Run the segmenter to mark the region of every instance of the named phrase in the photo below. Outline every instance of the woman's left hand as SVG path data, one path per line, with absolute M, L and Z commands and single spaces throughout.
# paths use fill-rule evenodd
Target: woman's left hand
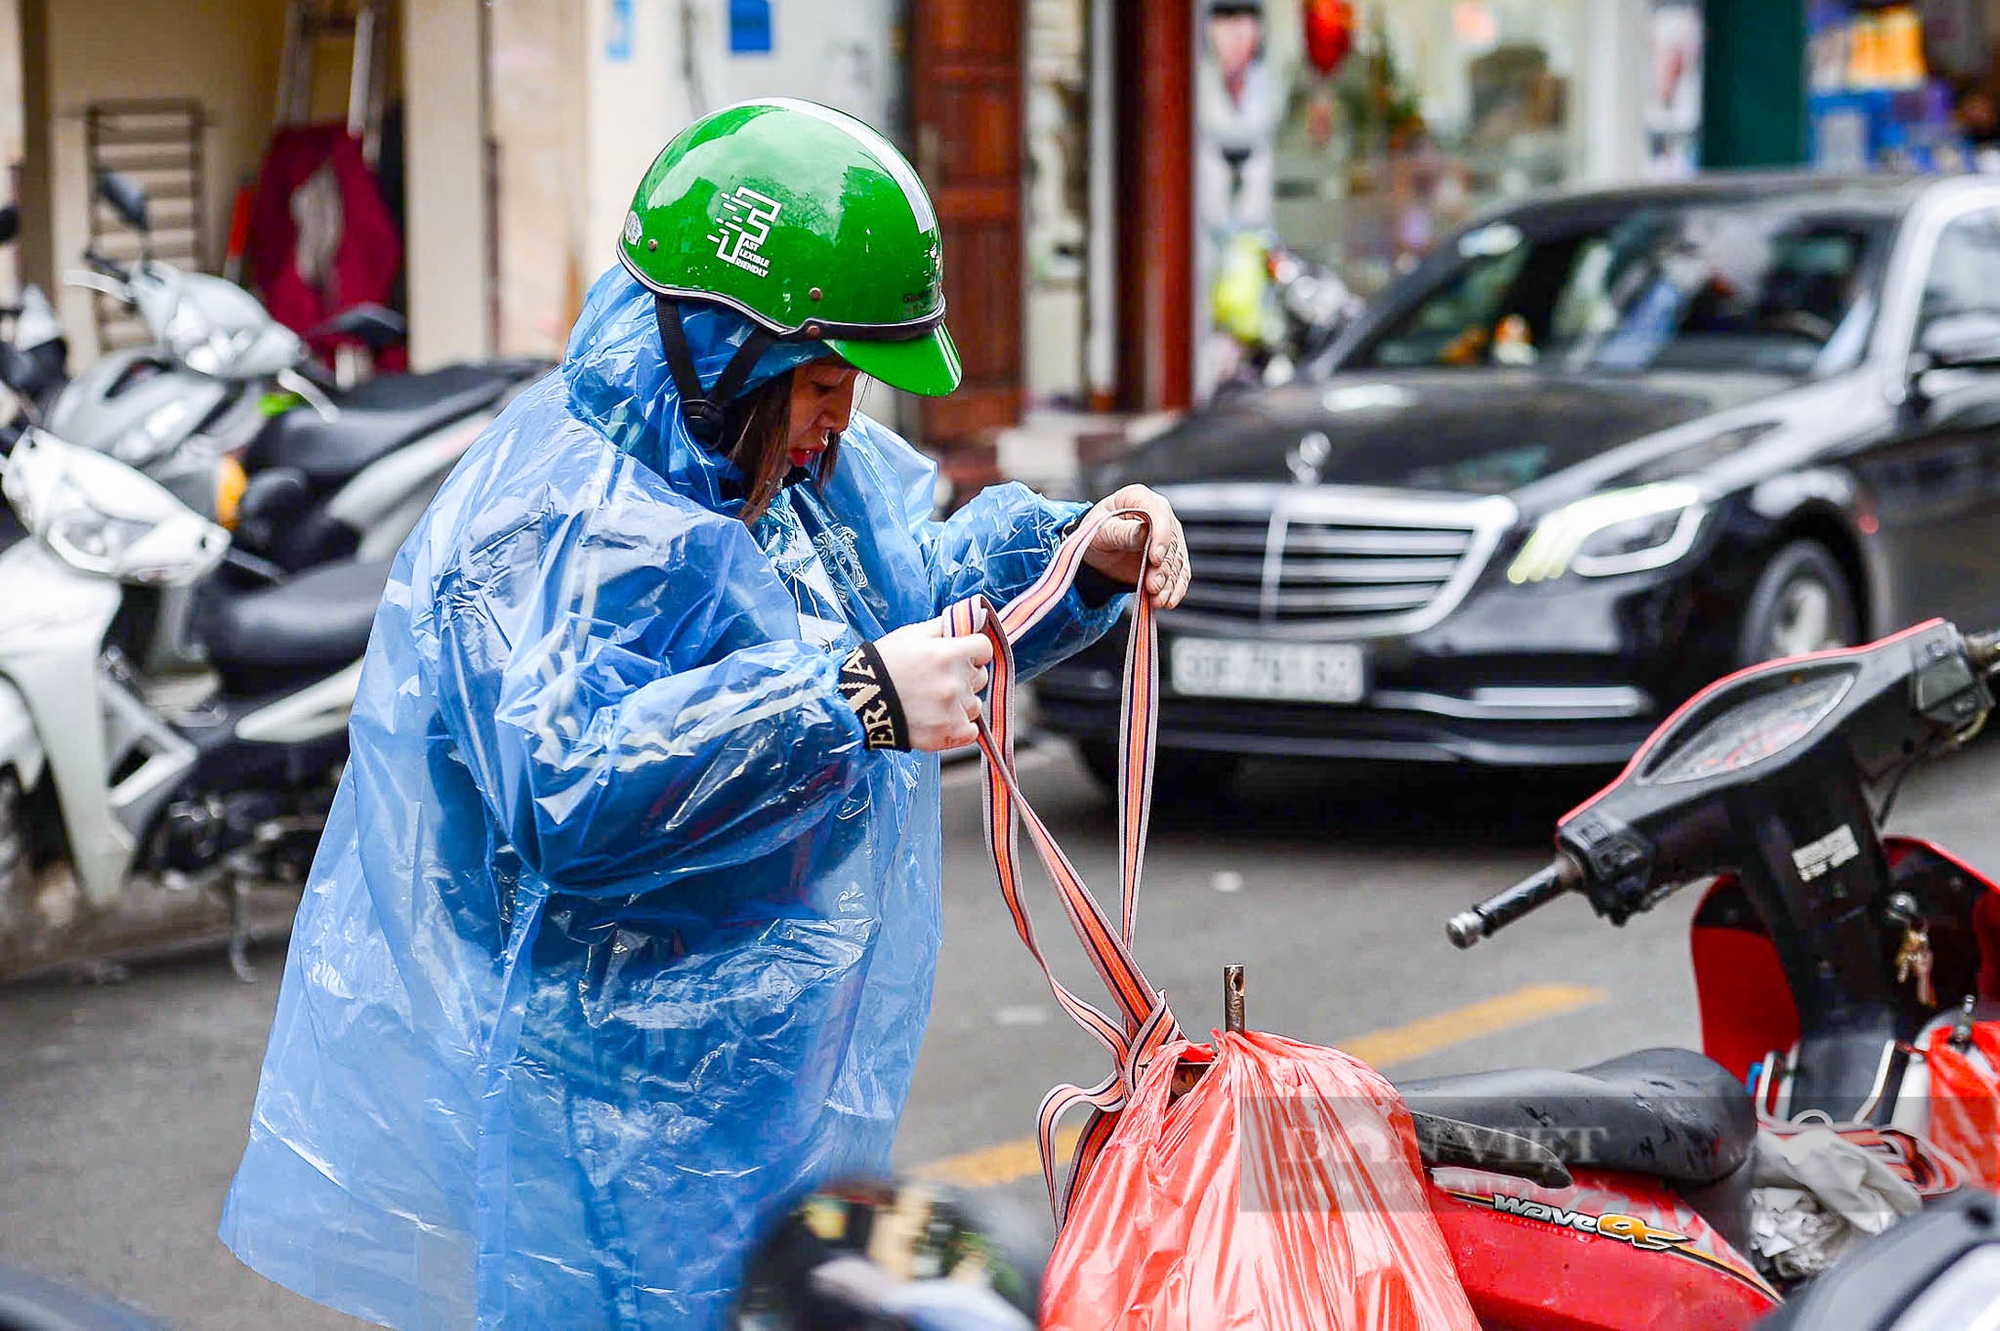
M 1143 485 L 1130 485 L 1100 501 L 1092 511 L 1140 509 L 1150 517 L 1149 524 L 1129 517 L 1111 519 L 1097 532 L 1084 556 L 1086 563 L 1106 577 L 1126 587 L 1138 587 L 1142 570 L 1146 575 L 1144 587 L 1155 608 L 1170 609 L 1178 605 L 1187 589 L 1191 570 L 1181 525 L 1167 499 Z

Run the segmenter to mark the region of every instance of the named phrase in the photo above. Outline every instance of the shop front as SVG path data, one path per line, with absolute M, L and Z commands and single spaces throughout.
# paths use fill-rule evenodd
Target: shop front
M 1949 172 L 2000 168 L 2000 82 L 1994 41 L 2000 37 L 2000 5 L 1988 0 L 1706 0 L 1708 77 L 1701 159 L 1707 168 L 1808 166 L 1831 174 L 1877 171 Z
M 1856 0 L 1809 0 L 1805 17 L 1807 56 L 1807 124 L 1810 161 L 1829 172 L 1877 169 L 1951 172 L 1972 168 L 1978 146 L 2000 137 L 1994 112 L 1993 55 L 1985 0 L 1929 0 L 1925 3 L 1866 4 Z
M 1274 293 L 1259 286 L 1288 272 L 1283 255 L 1320 267 L 1364 297 L 1409 269 L 1442 237 L 1491 201 L 1592 176 L 1642 168 L 1640 106 L 1617 92 L 1636 37 L 1642 47 L 1658 6 L 1571 0 L 1198 0 L 1196 62 L 1196 291 L 1202 310 L 1196 372 L 1199 397 L 1249 378 L 1270 381 L 1270 358 L 1259 341 L 1283 329 L 1269 314 Z M 1699 8 L 1676 5 L 1695 15 L 1694 64 L 1660 71 L 1668 104 L 1699 83 Z

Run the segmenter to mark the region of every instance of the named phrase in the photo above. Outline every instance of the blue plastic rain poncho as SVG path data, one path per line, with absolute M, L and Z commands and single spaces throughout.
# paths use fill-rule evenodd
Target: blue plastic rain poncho
M 396 560 L 363 667 L 351 725 L 352 751 L 298 915 L 244 1158 L 225 1206 L 220 1235 L 248 1265 L 310 1298 L 396 1327 L 713 1327 L 723 1321 L 746 1249 L 769 1207 L 813 1179 L 884 1168 L 926 1021 L 941 926 L 938 759 L 869 749 L 835 682 L 843 651 L 979 591 L 1004 602 L 1040 573 L 1079 506 L 1049 503 L 1019 485 L 990 488 L 947 522 L 932 521 L 934 468 L 892 432 L 857 414 L 828 482 L 789 487 L 751 530 L 738 519 L 740 476 L 688 439 L 659 347 L 652 296 L 618 270 L 596 284 L 561 368 L 516 399 L 460 464 Z M 1021 646 L 1026 670 L 1076 650 L 1116 620 L 1123 598 L 1093 609 L 1075 594 Z M 718 373 L 749 324 L 711 309 L 684 320 L 705 382 Z M 757 367 L 762 379 L 804 358 L 781 343 Z

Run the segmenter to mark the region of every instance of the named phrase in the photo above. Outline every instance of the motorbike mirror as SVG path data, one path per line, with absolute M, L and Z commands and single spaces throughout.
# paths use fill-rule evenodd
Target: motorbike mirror
M 149 232 L 148 201 L 144 187 L 133 177 L 117 171 L 104 170 L 98 176 L 98 193 L 100 198 L 107 202 L 126 224 L 142 234 Z
M 2000 317 L 1983 313 L 1966 313 L 1936 319 L 1926 328 L 1919 340 L 1919 370 L 1955 368 L 2000 368 Z
M 18 205 L 10 203 L 0 208 L 0 244 L 10 243 L 19 236 L 19 214 Z
M 372 352 L 380 352 L 403 341 L 408 330 L 401 315 L 381 305 L 365 302 L 349 308 L 313 330 L 311 337 L 345 336 L 360 341 Z

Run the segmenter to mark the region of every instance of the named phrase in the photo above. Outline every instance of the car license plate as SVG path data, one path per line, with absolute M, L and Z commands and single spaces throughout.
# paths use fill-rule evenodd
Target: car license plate
M 1364 648 L 1358 643 L 1286 643 L 1177 638 L 1170 645 L 1170 679 L 1175 692 L 1190 695 L 1301 701 L 1348 704 L 1360 701 L 1366 692 Z

